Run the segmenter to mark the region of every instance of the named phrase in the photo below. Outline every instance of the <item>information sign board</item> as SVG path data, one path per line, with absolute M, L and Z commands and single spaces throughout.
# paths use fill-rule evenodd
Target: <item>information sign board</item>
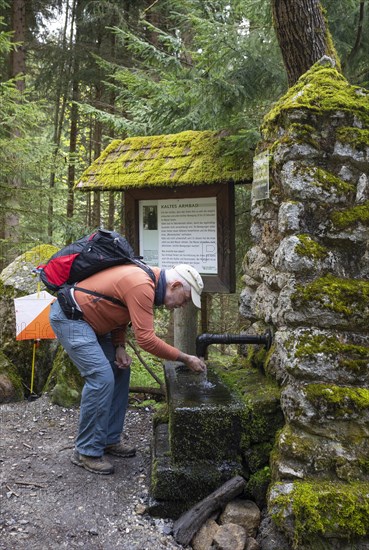
M 234 185 L 230 183 L 224 184 L 217 184 L 164 188 L 133 188 L 125 191 L 125 227 L 123 231 L 132 245 L 136 254 L 141 255 L 148 264 L 166 269 L 181 263 L 188 263 L 197 269 L 203 278 L 205 292 L 235 292 L 235 240 Z
M 217 214 L 216 197 L 207 197 L 192 199 L 145 200 L 139 201 L 139 219 L 140 253 L 150 265 L 158 266 L 162 268 L 168 268 L 180 263 L 190 264 L 203 274 L 218 274 L 217 241 Z

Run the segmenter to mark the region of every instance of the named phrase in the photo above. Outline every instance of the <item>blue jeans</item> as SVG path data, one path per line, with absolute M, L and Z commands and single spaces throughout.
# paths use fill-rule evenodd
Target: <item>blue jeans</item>
M 124 422 L 128 402 L 130 369 L 120 369 L 114 364 L 115 358 L 115 348 L 111 340 L 111 335 L 97 336 L 91 326 L 84 320 L 70 320 L 66 318 L 57 301 L 51 305 L 50 323 L 59 341 L 77 367 L 85 382 L 82 392 L 81 400 L 79 429 L 76 441 L 76 448 L 78 452 L 84 455 L 99 457 L 103 455 L 105 446 L 119 442 Z

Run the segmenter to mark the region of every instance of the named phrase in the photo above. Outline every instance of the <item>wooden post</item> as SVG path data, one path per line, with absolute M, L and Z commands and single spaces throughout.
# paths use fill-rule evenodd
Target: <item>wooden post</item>
M 191 301 L 185 307 L 176 309 L 174 311 L 174 346 L 181 350 L 183 352 L 195 356 L 197 331 L 197 320 L 198 310 Z

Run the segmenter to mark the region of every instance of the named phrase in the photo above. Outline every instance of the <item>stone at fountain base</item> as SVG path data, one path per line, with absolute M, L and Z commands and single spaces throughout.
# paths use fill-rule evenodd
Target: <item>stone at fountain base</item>
M 185 511 L 208 495 L 235 475 L 242 473 L 242 465 L 235 460 L 231 461 L 226 460 L 220 463 L 208 460 L 200 460 L 188 461 L 182 464 L 175 464 L 170 453 L 168 424 L 159 424 L 155 431 L 153 447 L 151 482 L 151 498 L 149 504 L 149 511 L 152 516 L 177 518 Z

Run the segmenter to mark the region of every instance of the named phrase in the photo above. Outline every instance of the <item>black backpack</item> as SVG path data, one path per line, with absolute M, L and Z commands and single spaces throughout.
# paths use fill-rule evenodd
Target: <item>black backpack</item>
M 138 266 L 146 272 L 155 284 L 155 276 L 152 270 L 139 257 L 135 257 L 132 247 L 126 239 L 117 232 L 100 229 L 96 232 L 86 236 L 56 252 L 45 265 L 39 265 L 36 270 L 45 286 L 50 290 L 54 292 L 60 291 L 69 297 L 69 289 L 76 283 L 88 277 L 109 267 L 132 263 Z M 123 306 L 125 305 L 117 299 L 78 287 L 74 288 L 106 299 Z

